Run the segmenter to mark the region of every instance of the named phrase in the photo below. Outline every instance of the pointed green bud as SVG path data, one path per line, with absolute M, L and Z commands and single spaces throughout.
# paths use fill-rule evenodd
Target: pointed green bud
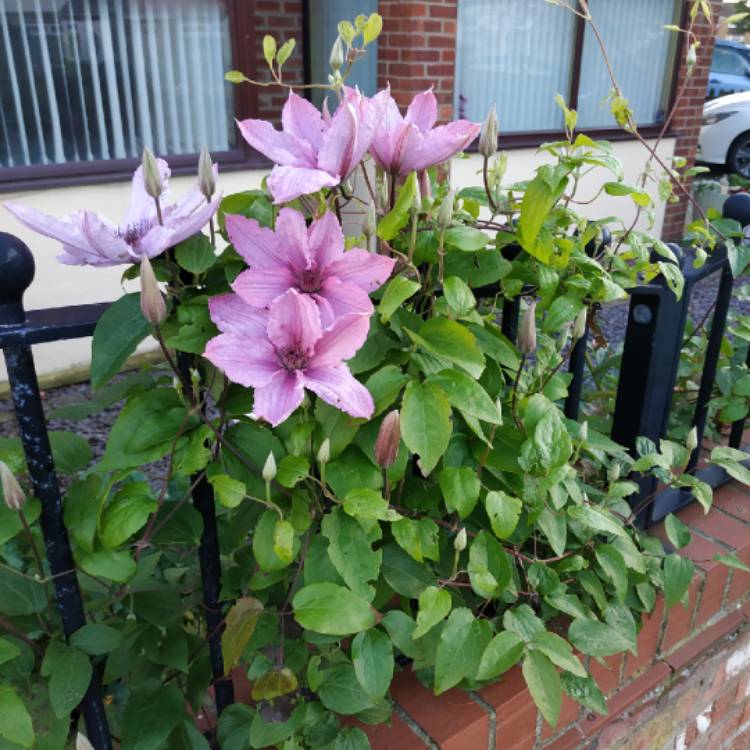
M 460 530 L 454 539 L 454 550 L 458 553 L 462 552 L 466 548 L 467 544 L 467 533 L 465 528 L 461 528 Z
M 159 325 L 167 318 L 167 307 L 156 280 L 150 260 L 145 254 L 140 262 L 140 282 L 141 286 L 140 305 L 143 316 L 150 323 L 155 326 Z
M 532 354 L 536 349 L 536 324 L 535 313 L 537 301 L 533 299 L 529 304 L 522 319 L 518 335 L 518 345 L 521 352 L 527 356 Z
M 579 340 L 585 335 L 587 322 L 587 309 L 583 308 L 576 317 L 572 329 L 572 336 L 575 341 Z
M 698 438 L 697 427 L 693 426 L 688 434 L 686 438 L 686 447 L 691 454 L 698 446 Z
M 452 222 L 455 196 L 455 190 L 451 190 L 444 198 L 439 208 L 437 219 L 437 223 L 441 230 L 445 230 L 449 228 Z
M 275 458 L 272 452 L 269 452 L 269 454 L 264 465 L 262 472 L 262 476 L 265 482 L 268 483 L 272 482 L 275 478 L 277 473 L 277 467 Z
M 198 168 L 198 176 L 199 188 L 202 194 L 210 201 L 216 189 L 216 184 L 214 166 L 209 151 L 205 145 L 201 151 Z
M 584 421 L 579 427 L 579 431 L 578 438 L 580 442 L 584 443 L 587 441 L 589 428 L 588 427 L 588 421 Z
M 364 235 L 368 240 L 375 236 L 377 229 L 377 210 L 374 202 L 371 202 L 367 210 L 363 224 L 362 231 Z
M 2 489 L 5 503 L 8 508 L 13 511 L 21 511 L 26 503 L 26 497 L 21 487 L 16 478 L 10 469 L 4 462 L 0 461 L 0 476 Z
M 329 59 L 330 67 L 335 71 L 339 71 L 344 63 L 344 49 L 341 37 L 338 35 L 332 47 Z
M 482 125 L 479 138 L 478 147 L 479 153 L 487 159 L 491 158 L 497 152 L 497 147 L 499 127 L 495 104 L 493 104 L 488 113 L 485 120 Z
M 164 189 L 156 158 L 150 149 L 147 147 L 143 149 L 142 165 L 144 186 L 147 194 L 154 199 L 158 199 L 161 195 Z
M 330 440 L 326 437 L 321 444 L 317 454 L 317 459 L 318 463 L 323 465 L 327 464 L 330 460 Z

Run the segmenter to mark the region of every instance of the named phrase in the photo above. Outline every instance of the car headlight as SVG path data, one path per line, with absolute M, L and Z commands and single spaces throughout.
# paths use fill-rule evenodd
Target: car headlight
M 704 126 L 708 126 L 716 124 L 737 113 L 734 111 L 723 111 L 721 112 L 704 114 L 702 119 L 702 123 Z

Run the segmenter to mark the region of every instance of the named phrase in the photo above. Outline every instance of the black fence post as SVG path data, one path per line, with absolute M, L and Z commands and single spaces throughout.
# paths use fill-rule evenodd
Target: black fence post
M 40 519 L 47 559 L 52 576 L 56 601 L 66 639 L 85 624 L 85 613 L 75 570 L 75 565 L 63 516 L 63 508 L 31 348 L 27 345 L 15 345 L 3 349 L 17 419 L 28 471 L 34 493 L 41 503 Z M 35 268 L 32 253 L 18 238 L 6 233 L 0 233 L 0 330 L 23 327 L 26 320 L 22 302 L 23 294 L 33 280 Z M 81 703 L 88 739 L 96 750 L 110 750 L 112 745 L 101 693 L 100 672 L 95 668 L 88 688 Z

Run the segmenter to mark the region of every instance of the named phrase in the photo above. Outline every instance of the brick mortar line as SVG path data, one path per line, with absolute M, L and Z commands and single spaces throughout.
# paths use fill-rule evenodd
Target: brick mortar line
M 477 692 L 470 690 L 468 693 L 469 697 L 483 709 L 489 715 L 488 730 L 488 750 L 496 750 L 497 713 L 494 707 L 480 696 Z
M 431 750 L 440 750 L 439 745 L 413 717 L 395 700 L 392 700 L 392 706 L 394 711 L 417 737 L 421 741 L 423 745 Z

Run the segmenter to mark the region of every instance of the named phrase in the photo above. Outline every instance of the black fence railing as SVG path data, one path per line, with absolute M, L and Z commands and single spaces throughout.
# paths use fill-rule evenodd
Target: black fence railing
M 58 608 L 66 638 L 85 624 L 84 609 L 63 514 L 62 497 L 56 473 L 31 348 L 32 344 L 90 336 L 108 304 L 82 305 L 26 312 L 21 301 L 35 274 L 32 253 L 17 237 L 0 232 L 0 347 L 3 351 L 28 472 L 35 495 L 42 502 L 41 526 Z M 657 442 L 666 434 L 691 295 L 697 283 L 717 273 L 720 277 L 693 423 L 698 431 L 698 443 L 687 470 L 696 470 L 732 294 L 732 276 L 725 248 L 719 246 L 702 268 L 696 270 L 676 245 L 673 249 L 683 269 L 686 289 L 678 301 L 662 277 L 632 290 L 612 427 L 611 438 L 634 453 L 639 435 Z M 217 709 L 219 713 L 234 700 L 231 681 L 224 676 L 221 643 L 223 607 L 219 600 L 221 569 L 213 490 L 207 482 L 193 482 L 193 503 L 204 521 L 199 551 L 205 614 Z M 668 489 L 658 492 L 655 477 L 640 479 L 638 492 L 629 498 L 639 526 L 646 527 L 693 500 L 689 491 Z M 109 750 L 112 746 L 102 699 L 101 674 L 95 663 L 92 680 L 81 706 L 89 739 L 96 750 Z M 578 420 L 585 377 L 584 370 L 588 328 L 573 346 L 569 357 L 570 387 L 564 408 L 567 418 Z M 512 342 L 516 341 L 520 306 L 518 297 L 503 303 L 502 331 Z M 737 195 L 728 200 L 723 215 L 750 226 L 750 195 Z M 709 466 L 695 471 L 695 475 L 715 488 L 730 478 L 721 467 Z M 745 418 L 733 423 L 728 444 L 740 448 Z M 190 360 L 181 358 L 178 366 L 190 369 Z

